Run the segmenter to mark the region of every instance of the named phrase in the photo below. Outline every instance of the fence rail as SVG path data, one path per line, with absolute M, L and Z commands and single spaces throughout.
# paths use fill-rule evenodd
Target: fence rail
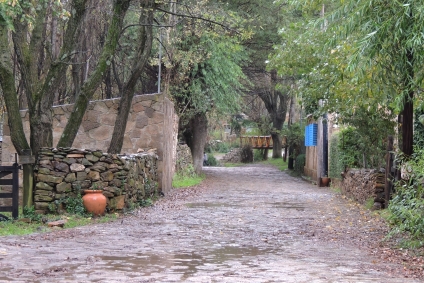
M 0 199 L 12 199 L 12 206 L 0 206 L 0 212 L 12 212 L 12 218 L 18 218 L 19 212 L 19 178 L 18 171 L 21 167 L 16 163 L 11 166 L 0 166 L 0 185 L 12 185 L 12 192 L 8 193 L 0 192 Z
M 272 149 L 273 147 L 273 141 L 271 136 L 240 136 L 240 146 L 242 147 L 245 145 L 249 144 L 255 149 Z M 286 137 L 283 137 L 282 142 L 283 149 L 286 145 Z

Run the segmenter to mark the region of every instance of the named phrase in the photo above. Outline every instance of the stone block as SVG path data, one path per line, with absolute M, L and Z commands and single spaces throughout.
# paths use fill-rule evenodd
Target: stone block
M 64 178 L 62 177 L 57 177 L 49 175 L 42 174 L 38 174 L 37 178 L 39 182 L 49 183 L 53 183 L 58 184 L 62 182 Z
M 52 191 L 53 189 L 54 188 L 46 183 L 42 182 L 38 182 L 36 185 L 36 190 L 39 190 Z
M 114 210 L 122 210 L 125 206 L 125 195 L 120 195 L 122 196 L 118 196 L 111 199 L 110 200 L 109 204 L 111 209 Z
M 99 161 L 99 157 L 95 156 L 92 154 L 86 154 L 85 157 L 88 161 L 94 163 L 98 161 Z
M 77 180 L 76 178 L 76 174 L 74 173 L 69 173 L 65 178 L 65 182 L 71 183 Z
M 85 166 L 81 164 L 73 163 L 75 164 L 71 164 L 70 169 L 73 172 L 81 172 L 85 170 Z
M 72 189 L 71 183 L 63 182 L 59 184 L 56 186 L 56 190 L 59 194 L 60 193 L 70 192 Z
M 87 173 L 85 172 L 76 172 L 76 175 L 77 181 L 83 181 L 87 179 Z
M 72 164 L 76 163 L 76 159 L 74 158 L 69 158 L 67 157 L 62 160 L 62 161 L 69 165 Z
M 37 202 L 36 200 L 35 205 L 35 209 L 38 210 L 42 210 L 44 211 L 48 209 L 50 204 L 50 202 Z
M 39 168 L 38 173 L 40 174 L 44 174 L 49 175 L 51 171 L 47 168 Z
M 35 195 L 34 197 L 34 201 L 37 202 L 50 202 L 54 200 L 54 196 L 44 195 Z
M 84 154 L 80 153 L 71 153 L 67 155 L 67 158 L 84 158 Z
M 90 171 L 87 175 L 90 180 L 95 181 L 99 181 L 100 179 L 100 173 L 96 171 Z
M 76 181 L 71 184 L 72 185 L 72 189 L 76 191 L 78 190 L 82 190 L 90 188 L 91 184 L 91 182 L 87 180 L 85 181 Z
M 110 171 L 105 171 L 107 172 L 104 172 L 100 174 L 101 178 L 101 180 L 108 182 L 112 181 L 114 177 L 114 173 Z
M 113 127 L 112 126 L 102 125 L 97 128 L 93 129 L 89 131 L 89 136 L 95 140 L 97 141 L 108 140 L 109 140 L 113 131 Z

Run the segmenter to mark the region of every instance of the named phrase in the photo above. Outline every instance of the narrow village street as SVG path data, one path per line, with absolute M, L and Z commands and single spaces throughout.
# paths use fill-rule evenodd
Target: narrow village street
M 375 282 L 421 282 L 416 279 L 405 278 L 402 272 L 403 267 L 385 260 L 379 251 L 374 250 L 387 228 L 373 213 L 340 196 L 329 188 L 320 188 L 267 165 L 250 165 L 239 167 L 204 167 L 207 178 L 202 185 L 192 188 L 175 190 L 148 208 L 143 208 L 114 222 L 21 237 L 0 237 L 0 282 L 297 282 Z

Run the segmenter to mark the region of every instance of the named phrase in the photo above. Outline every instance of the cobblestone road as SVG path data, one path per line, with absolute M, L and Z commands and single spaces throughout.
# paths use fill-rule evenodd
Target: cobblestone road
M 419 282 L 397 275 L 389 274 L 386 270 L 395 270 L 399 266 L 390 266 L 369 254 L 369 250 L 359 245 L 322 236 L 325 229 L 331 229 L 337 236 L 337 222 L 326 223 L 327 216 L 335 211 L 346 210 L 347 205 L 328 188 L 318 188 L 300 179 L 292 177 L 271 167 L 261 165 L 231 168 L 211 167 L 205 169 L 207 179 L 201 187 L 175 191 L 159 201 L 152 207 L 141 210 L 131 216 L 127 216 L 115 222 L 22 237 L 0 237 L 0 282 L 297 282 Z M 344 227 L 343 232 L 352 229 L 373 230 L 365 223 L 360 226 Z

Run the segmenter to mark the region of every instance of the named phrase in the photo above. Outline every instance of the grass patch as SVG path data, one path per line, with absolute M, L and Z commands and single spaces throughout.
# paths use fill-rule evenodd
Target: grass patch
M 241 163 L 234 163 L 226 162 L 228 163 L 223 163 L 224 167 L 239 167 L 244 165 Z
M 341 188 L 337 186 L 335 186 L 330 183 L 330 187 L 332 190 L 333 191 L 338 194 L 341 194 L 342 192 Z
M 22 222 L 22 218 L 17 220 L 4 221 L 0 222 L 0 236 L 19 235 L 25 235 L 34 233 L 47 232 L 53 230 L 50 228 L 40 220 L 41 221 L 31 221 L 30 223 Z M 40 219 L 43 219 L 45 223 L 62 219 L 66 219 L 67 221 L 63 228 L 72 228 L 80 226 L 85 226 L 90 224 L 111 222 L 118 218 L 118 214 L 116 213 L 114 214 L 107 214 L 102 217 L 93 218 L 89 217 L 85 217 L 77 215 L 40 215 Z
M 287 169 L 288 167 L 288 162 L 284 162 L 282 158 L 268 158 L 270 159 L 261 162 L 259 163 L 271 165 L 276 167 L 281 171 L 283 171 Z
M 178 174 L 176 174 L 172 182 L 172 186 L 175 188 L 179 188 L 190 187 L 199 184 L 204 180 L 205 176 L 203 175 L 190 176 L 186 176 Z
M 374 204 L 374 197 L 371 197 L 367 199 L 365 205 L 365 207 L 369 210 L 371 210 Z

